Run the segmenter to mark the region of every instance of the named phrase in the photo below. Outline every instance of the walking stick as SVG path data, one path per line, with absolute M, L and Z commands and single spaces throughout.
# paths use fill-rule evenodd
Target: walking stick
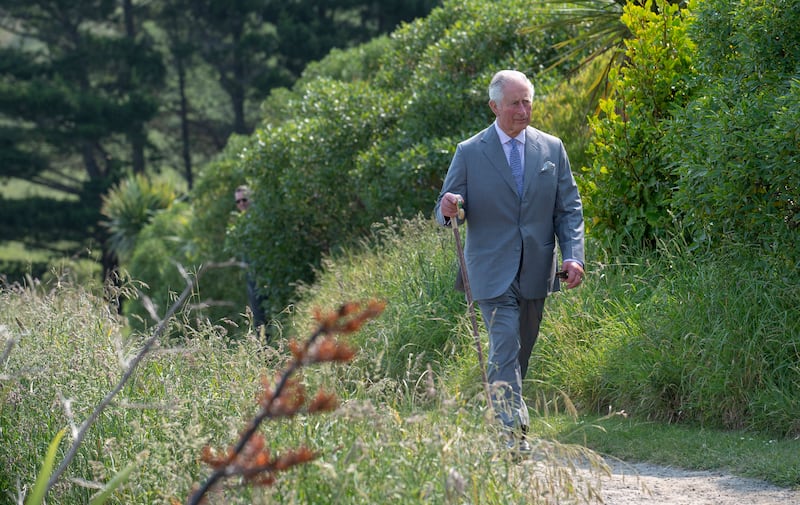
M 483 386 L 487 401 L 488 408 L 492 407 L 491 397 L 485 364 L 482 349 L 474 304 L 465 261 L 458 225 L 458 220 L 463 219 L 465 214 L 460 201 L 458 203 L 458 215 L 456 219 L 451 219 L 451 222 L 456 245 L 456 249 L 460 267 L 473 334 L 475 344 L 478 356 L 479 364 L 482 376 Z

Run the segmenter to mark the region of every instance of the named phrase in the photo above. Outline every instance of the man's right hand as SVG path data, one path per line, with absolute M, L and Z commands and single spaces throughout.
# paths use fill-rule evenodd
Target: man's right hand
M 460 195 L 448 192 L 443 195 L 441 200 L 440 209 L 443 216 L 451 218 L 457 217 L 459 208 L 459 201 L 463 206 L 464 198 Z

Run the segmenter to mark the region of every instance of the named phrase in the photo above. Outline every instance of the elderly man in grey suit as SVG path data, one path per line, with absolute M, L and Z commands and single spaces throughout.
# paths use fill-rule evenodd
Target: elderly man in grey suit
M 492 403 L 497 417 L 506 429 L 508 447 L 522 451 L 530 450 L 525 435 L 529 420 L 527 408 L 521 395 L 521 388 L 533 347 L 537 338 L 547 295 L 560 289 L 562 279 L 568 289 L 581 285 L 584 274 L 584 230 L 582 204 L 563 143 L 560 139 L 529 126 L 534 88 L 524 73 L 503 69 L 494 75 L 489 86 L 489 105 L 497 119 L 486 129 L 458 144 L 435 208 L 436 220 L 447 227 L 453 219 L 458 219 L 458 207 L 463 206 L 467 230 L 464 250 L 470 287 L 489 333 L 488 378 L 493 390 Z M 556 276 L 557 255 L 556 246 L 561 250 L 563 279 Z

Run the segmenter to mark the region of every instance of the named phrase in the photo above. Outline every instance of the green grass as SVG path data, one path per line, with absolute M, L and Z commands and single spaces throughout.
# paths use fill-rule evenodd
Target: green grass
M 275 454 L 304 444 L 322 452 L 319 460 L 282 475 L 275 487 L 253 490 L 247 488 L 227 493 L 223 503 L 454 503 L 467 495 L 477 503 L 530 503 L 530 494 L 581 498 L 576 488 L 554 489 L 555 482 L 568 482 L 571 474 L 559 464 L 566 459 L 590 457 L 580 446 L 541 441 L 542 456 L 554 469 L 544 477 L 533 465 L 517 465 L 503 450 L 498 428 L 486 423 L 481 403 L 450 397 L 431 376 L 424 394 L 406 391 L 401 382 L 385 378 L 353 386 L 352 367 L 306 368 L 301 377 L 311 391 L 322 385 L 339 392 L 343 405 L 335 414 L 299 417 L 266 423 L 261 430 Z M 225 450 L 256 411 L 255 400 L 262 377 L 272 378 L 289 355 L 285 348 L 263 348 L 254 337 L 230 342 L 213 327 L 190 328 L 177 320 L 172 333 L 185 335 L 185 342 L 150 353 L 120 394 L 89 432 L 62 485 L 53 490 L 48 500 L 61 504 L 86 503 L 97 488 L 132 463 L 137 467 L 109 503 L 148 504 L 184 502 L 192 486 L 211 472 L 199 460 L 203 445 Z M 142 337 L 124 337 L 120 322 L 102 301 L 81 289 L 64 286 L 43 294 L 27 288 L 3 293 L 0 300 L 3 341 L 16 340 L 3 371 L 0 419 L 0 445 L 15 451 L 0 451 L 3 467 L 0 488 L 8 490 L 3 500 L 32 483 L 54 433 L 72 423 L 79 424 L 120 377 L 122 369 L 142 343 Z M 521 482 L 519 486 L 508 487 L 509 480 Z M 70 401 L 68 410 L 62 398 Z
M 48 188 L 44 186 L 35 184 L 19 179 L 8 179 L 0 184 L 0 195 L 8 199 L 23 199 L 33 197 L 51 197 L 61 199 L 78 199 L 77 195 L 71 195 L 62 191 Z M 79 179 L 84 176 L 84 172 L 76 171 L 75 174 Z
M 35 261 L 47 261 L 51 255 L 44 251 L 32 251 L 26 248 L 25 244 L 17 241 L 9 241 L 0 246 L 0 258 L 7 260 L 16 260 Z
M 797 270 L 786 272 L 781 265 L 772 263 L 759 249 L 733 245 L 713 252 L 692 251 L 678 242 L 662 245 L 657 251 L 595 265 L 582 289 L 553 297 L 548 305 L 541 345 L 537 345 L 530 380 L 533 389 L 566 393 L 585 412 L 625 410 L 638 417 L 672 423 L 690 423 L 716 429 L 739 430 L 767 433 L 772 438 L 800 436 L 800 318 L 795 317 L 800 301 Z
M 477 361 L 462 295 L 451 290 L 456 269 L 451 234 L 422 219 L 376 227 L 375 236 L 358 248 L 326 260 L 318 282 L 303 289 L 273 347 L 263 347 L 254 336 L 230 337 L 225 325 L 195 319 L 190 306 L 171 323 L 168 337 L 142 361 L 128 384 L 91 429 L 65 475 L 47 498 L 50 503 L 86 504 L 95 492 L 131 463 L 136 467 L 108 503 L 163 504 L 185 501 L 192 487 L 211 473 L 199 458 L 204 445 L 223 450 L 233 442 L 256 410 L 255 400 L 263 376 L 272 380 L 288 360 L 287 339 L 307 337 L 314 325 L 314 308 L 333 309 L 345 301 L 379 298 L 387 301 L 387 310 L 347 340 L 360 351 L 351 364 L 304 368 L 299 377 L 312 395 L 321 386 L 336 393 L 343 405 L 335 413 L 268 422 L 260 428 L 274 454 L 303 444 L 322 452 L 320 459 L 282 474 L 270 488 L 237 488 L 213 497 L 212 503 L 472 503 L 495 504 L 590 500 L 586 487 L 574 483 L 564 463 L 588 460 L 599 469 L 599 455 L 696 469 L 721 469 L 791 487 L 800 487 L 800 454 L 794 415 L 797 374 L 792 345 L 797 339 L 792 279 L 767 283 L 745 272 L 734 280 L 717 279 L 715 259 L 696 255 L 690 260 L 668 249 L 630 261 L 597 263 L 583 288 L 554 296 L 548 304 L 546 320 L 524 392 L 536 413 L 532 427 L 545 468 L 516 463 L 500 450 L 498 428 L 486 418 Z M 108 302 L 79 286 L 63 284 L 0 290 L 0 344 L 8 359 L 0 364 L 0 449 L 0 503 L 8 502 L 33 484 L 50 442 L 62 428 L 81 423 L 116 382 L 147 336 L 131 330 Z M 760 260 L 722 256 L 741 273 L 760 268 Z M 769 326 L 748 305 L 747 300 L 769 307 Z M 56 459 L 60 462 L 72 437 L 66 435 Z M 601 413 L 623 411 L 631 415 L 599 417 Z M 722 366 L 734 357 L 744 368 Z

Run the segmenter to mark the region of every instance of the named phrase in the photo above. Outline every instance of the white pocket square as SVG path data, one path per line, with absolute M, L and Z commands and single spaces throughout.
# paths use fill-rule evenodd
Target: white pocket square
M 547 161 L 543 166 L 540 171 L 540 172 L 544 172 L 552 170 L 555 168 L 555 164 L 553 162 L 549 161 Z

